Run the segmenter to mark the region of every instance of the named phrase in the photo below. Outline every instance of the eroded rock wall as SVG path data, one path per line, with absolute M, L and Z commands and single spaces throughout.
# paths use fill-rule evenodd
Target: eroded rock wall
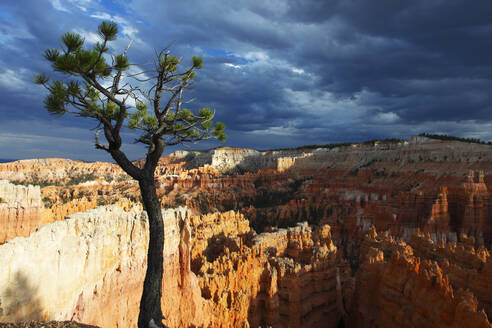
M 457 278 L 456 274 L 468 267 L 487 260 L 488 255 L 482 251 L 480 256 L 473 261 L 455 261 L 454 269 L 449 267 L 449 261 L 456 257 L 455 244 L 442 248 L 428 246 L 433 243 L 429 237 L 425 238 L 420 235 L 414 237 L 411 245 L 401 241 L 397 242 L 387 235 L 378 235 L 372 227 L 367 235 L 361 252 L 362 262 L 356 277 L 356 286 L 351 310 L 349 312 L 348 327 L 478 327 L 489 328 L 490 324 L 484 307 L 489 305 L 479 299 L 490 299 L 490 286 L 485 282 L 488 278 L 483 278 L 475 283 L 470 282 L 465 284 Z M 475 284 L 485 288 L 487 296 L 476 294 L 467 289 Z M 474 257 L 471 251 L 467 257 Z M 487 275 L 486 269 L 480 274 Z
M 300 224 L 296 227 L 256 235 L 249 229 L 243 216 L 230 212 L 229 216 L 220 216 L 224 220 L 238 222 L 236 229 L 210 235 L 211 230 L 202 225 L 197 231 L 196 250 L 192 266 L 198 277 L 203 297 L 214 302 L 213 318 L 227 318 L 225 322 L 215 321 L 214 326 L 228 326 L 241 327 L 246 324 L 252 327 L 336 327 L 342 317 L 343 305 L 343 294 L 337 294 L 337 273 L 340 287 L 351 283 L 350 274 L 347 263 L 340 259 L 340 254 L 331 239 L 330 226 L 325 226 L 314 230 L 305 223 Z M 217 226 L 222 226 L 216 220 Z M 345 298 L 350 298 L 350 292 Z
M 56 320 L 74 320 L 106 327 L 113 326 L 132 326 L 135 322 L 136 309 L 143 279 L 147 238 L 147 223 L 141 211 L 136 209 L 126 212 L 117 206 L 102 207 L 83 213 L 75 214 L 66 220 L 53 223 L 44 226 L 27 238 L 15 238 L 0 247 L 0 252 L 3 263 L 0 269 L 0 302 L 1 306 L 0 321 L 10 322 L 29 319 Z
M 27 238 L 15 238 L 0 247 L 0 252 L 3 264 L 0 270 L 0 321 L 16 321 L 29 319 L 48 320 L 73 320 L 103 327 L 134 327 L 136 323 L 145 272 L 148 237 L 148 222 L 145 214 L 138 206 L 127 211 L 115 206 L 108 206 L 73 215 L 65 220 L 46 225 Z M 185 209 L 163 211 L 166 224 L 165 237 L 164 267 L 166 278 L 163 287 L 165 313 L 169 319 L 171 326 L 182 326 L 193 323 L 198 305 L 193 306 L 194 295 L 199 295 L 199 289 L 192 287 L 198 285 L 186 276 L 190 271 L 182 264 L 183 256 L 180 252 L 181 229 L 182 223 L 189 214 Z
M 22 160 L 0 164 L 0 178 L 12 181 L 32 181 L 52 182 L 63 181 L 67 182 L 70 178 L 84 176 L 90 174 L 100 177 L 107 175 L 120 176 L 124 176 L 124 173 L 117 165 L 103 162 L 87 162 L 57 158 L 48 158 L 44 159 L 36 159 Z
M 19 236 L 27 236 L 38 228 L 41 224 L 41 211 L 43 206 L 41 200 L 41 195 L 39 186 L 20 186 L 12 184 L 5 180 L 0 180 L 0 245 L 12 238 Z
M 196 213 L 235 210 L 246 214 L 256 230 L 261 233 L 268 226 L 288 227 L 305 220 L 311 223 L 325 223 L 332 226 L 334 235 L 338 238 L 342 229 L 351 233 L 350 238 L 360 238 L 372 224 L 380 231 L 391 230 L 392 234 L 408 239 L 417 229 L 439 236 L 454 232 L 459 237 L 462 232 L 474 236 L 477 244 L 492 245 L 492 226 L 489 219 L 492 215 L 492 198 L 489 191 L 492 178 L 492 146 L 448 141 L 437 141 L 426 138 L 414 138 L 408 142 L 363 144 L 333 148 L 307 149 L 260 152 L 248 149 L 220 148 L 204 152 L 179 152 L 160 160 L 156 175 L 163 207 L 187 206 Z M 43 195 L 52 220 L 61 220 L 65 215 L 102 204 L 113 204 L 122 196 L 136 203 L 139 199 L 138 185 L 130 179 L 115 165 L 107 163 L 89 163 L 58 159 L 39 159 L 0 164 L 0 176 L 14 180 L 39 181 L 53 185 L 42 188 Z M 67 187 L 63 184 L 78 182 L 81 178 L 97 178 L 107 180 L 82 182 Z
M 342 315 L 343 304 L 342 285 L 351 284 L 350 271 L 332 242 L 329 225 L 314 230 L 305 223 L 296 227 L 258 235 L 253 232 L 244 216 L 235 212 L 219 213 L 202 216 L 191 216 L 189 211 L 182 209 L 163 211 L 165 227 L 163 299 L 162 303 L 167 325 L 171 327 L 256 327 L 268 325 L 277 326 L 305 327 L 307 321 L 313 327 L 335 327 Z M 5 264 L 0 269 L 0 321 L 11 322 L 28 319 L 45 320 L 71 320 L 103 327 L 135 327 L 145 270 L 145 259 L 148 240 L 146 215 L 136 206 L 127 211 L 117 206 L 107 206 L 72 215 L 65 220 L 46 225 L 26 238 L 15 238 L 0 247 L 0 256 Z
M 410 142 L 365 144 L 334 148 L 260 152 L 252 150 L 224 148 L 203 152 L 178 152 L 161 160 L 156 172 L 159 198 L 164 209 L 186 204 L 193 215 L 169 222 L 165 259 L 164 310 L 169 326 L 254 327 L 312 327 L 338 325 L 341 319 L 357 327 L 430 326 L 467 326 L 467 320 L 479 326 L 486 323 L 481 310 L 490 318 L 492 281 L 489 255 L 492 242 L 492 201 L 490 190 L 492 183 L 492 152 L 490 146 L 438 141 L 415 137 Z M 0 176 L 14 180 L 43 182 L 42 197 L 45 204 L 45 222 L 61 220 L 67 215 L 103 204 L 118 203 L 131 211 L 132 204 L 139 202 L 138 184 L 123 175 L 115 165 L 51 159 L 0 164 Z M 137 279 L 143 279 L 145 260 L 141 259 L 94 275 L 103 275 L 90 295 L 90 288 L 70 298 L 70 318 L 100 321 L 104 325 L 117 319 L 124 327 L 135 314 L 130 303 L 119 312 L 112 304 L 115 290 L 129 298 L 135 297 L 138 287 L 126 292 L 125 285 L 138 286 Z M 432 313 L 430 302 L 420 300 L 426 292 L 439 311 Z M 111 248 L 126 247 L 111 239 Z M 92 303 L 111 314 L 101 315 Z M 310 226 L 298 223 L 306 220 Z M 102 256 L 95 250 L 94 257 Z

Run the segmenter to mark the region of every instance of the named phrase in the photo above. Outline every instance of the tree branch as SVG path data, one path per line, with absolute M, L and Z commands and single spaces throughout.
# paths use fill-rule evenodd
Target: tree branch
M 98 128 L 95 133 L 95 145 L 96 149 L 100 149 L 104 150 L 108 152 L 110 152 L 109 147 L 105 145 L 102 145 L 99 141 L 99 135 L 101 130 L 102 129 Z
M 110 145 L 109 150 L 109 152 L 118 165 L 128 174 L 132 177 L 137 180 L 141 180 L 143 177 L 143 171 L 139 168 L 134 165 L 120 149 L 112 149 Z
M 88 83 L 93 86 L 99 91 L 104 94 L 107 98 L 119 106 L 123 103 L 119 100 L 113 95 L 105 88 L 94 78 L 91 77 L 84 73 L 81 73 L 81 77 Z
M 159 71 L 157 79 L 157 83 L 155 84 L 154 101 L 154 111 L 155 117 L 159 119 L 161 111 L 160 102 L 161 96 L 161 92 L 164 84 L 165 74 L 166 76 L 165 64 L 163 68 L 162 66 Z M 164 62 L 167 62 L 167 57 L 169 56 L 165 53 Z M 160 64 L 160 57 L 162 53 L 158 55 L 159 66 Z
M 182 84 L 179 89 L 174 92 L 173 93 L 173 94 L 166 105 L 162 113 L 162 117 L 164 118 L 168 112 L 170 108 L 172 103 L 178 94 L 182 95 L 181 94 L 184 87 L 184 85 Z

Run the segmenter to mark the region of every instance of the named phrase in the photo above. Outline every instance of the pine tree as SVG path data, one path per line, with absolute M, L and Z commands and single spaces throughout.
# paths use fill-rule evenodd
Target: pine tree
M 67 78 L 63 80 L 52 80 L 45 74 L 35 75 L 34 82 L 44 86 L 49 92 L 44 102 L 47 111 L 57 117 L 67 113 L 96 120 L 98 126 L 95 137 L 95 147 L 109 153 L 116 163 L 129 175 L 139 183 L 143 204 L 148 215 L 150 235 L 148 250 L 147 267 L 138 321 L 138 328 L 149 327 L 152 321 L 155 325 L 162 327 L 163 314 L 161 309 L 164 235 L 162 214 L 154 180 L 155 169 L 166 146 L 212 138 L 225 141 L 224 123 L 213 123 L 214 112 L 208 108 L 202 108 L 195 112 L 184 108 L 183 92 L 189 88 L 195 76 L 195 71 L 202 68 L 203 62 L 202 57 L 193 57 L 191 65 L 178 73 L 181 60 L 170 53 L 168 46 L 157 54 L 152 68 L 133 74 L 128 74 L 132 64 L 127 56 L 128 46 L 123 53 L 109 54 L 109 43 L 117 38 L 118 28 L 114 22 L 103 22 L 97 27 L 101 41 L 91 48 L 84 47 L 84 40 L 79 34 L 67 32 L 61 37 L 63 45 L 59 48 L 47 49 L 44 54 L 45 58 L 51 62 L 54 70 L 63 73 Z M 144 164 L 136 166 L 121 149 L 122 143 L 121 131 L 123 126 L 138 132 L 138 137 L 135 142 L 145 145 L 147 150 Z M 152 82 L 152 86 L 146 90 L 130 84 L 130 79 L 140 82 Z M 102 129 L 107 143 L 100 143 L 99 136 Z

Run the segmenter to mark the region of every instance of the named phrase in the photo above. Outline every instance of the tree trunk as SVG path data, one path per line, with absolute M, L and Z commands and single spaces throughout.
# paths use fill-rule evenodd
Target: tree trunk
M 162 322 L 163 316 L 161 306 L 162 289 L 163 267 L 164 229 L 162 214 L 158 197 L 157 196 L 153 176 L 139 179 L 139 184 L 142 198 L 145 209 L 148 215 L 150 236 L 148 248 L 147 263 L 147 268 L 144 282 L 144 286 L 140 306 L 140 311 L 138 321 L 138 328 L 147 328 L 152 327 L 150 323 L 152 319 L 156 327 L 163 327 Z

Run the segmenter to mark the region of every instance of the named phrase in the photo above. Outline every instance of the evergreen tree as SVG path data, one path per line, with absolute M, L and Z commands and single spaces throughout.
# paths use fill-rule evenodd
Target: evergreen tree
M 84 40 L 79 34 L 67 32 L 61 37 L 63 45 L 59 48 L 45 50 L 44 57 L 51 62 L 54 70 L 65 74 L 66 80 L 52 80 L 45 74 L 35 75 L 34 82 L 43 86 L 50 92 L 43 103 L 48 112 L 58 117 L 68 113 L 95 120 L 98 125 L 95 137 L 95 147 L 109 153 L 116 163 L 129 175 L 139 183 L 143 203 L 149 219 L 150 240 L 148 248 L 147 267 L 138 321 L 138 328 L 151 327 L 151 320 L 157 327 L 163 327 L 162 322 L 163 316 L 161 307 L 164 239 L 163 219 L 154 181 L 155 168 L 166 146 L 212 138 L 225 141 L 224 123 L 213 123 L 214 112 L 208 108 L 202 108 L 195 112 L 184 108 L 183 92 L 189 88 L 195 76 L 195 71 L 202 68 L 203 62 L 202 57 L 193 57 L 191 65 L 181 71 L 177 71 L 182 60 L 172 55 L 167 47 L 157 54 L 152 68 L 132 75 L 127 73 L 132 65 L 127 55 L 128 46 L 123 53 L 109 54 L 109 43 L 117 38 L 118 28 L 114 22 L 102 22 L 98 29 L 101 40 L 93 48 L 84 47 Z M 147 150 L 144 164 L 136 166 L 121 149 L 122 143 L 121 130 L 124 125 L 140 134 L 134 142 L 144 144 Z M 130 84 L 132 78 L 137 82 L 152 82 L 152 86 L 146 90 Z M 99 136 L 102 129 L 107 143 L 100 143 Z

